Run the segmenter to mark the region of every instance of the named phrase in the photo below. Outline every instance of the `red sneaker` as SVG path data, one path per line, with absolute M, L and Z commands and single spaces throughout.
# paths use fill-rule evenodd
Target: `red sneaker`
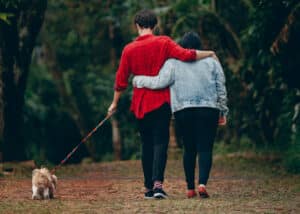
M 187 191 L 187 196 L 188 198 L 192 198 L 196 196 L 197 195 L 194 189 L 190 190 Z
M 200 198 L 209 198 L 209 196 L 207 192 L 205 187 L 201 186 L 199 186 L 198 189 L 199 194 Z

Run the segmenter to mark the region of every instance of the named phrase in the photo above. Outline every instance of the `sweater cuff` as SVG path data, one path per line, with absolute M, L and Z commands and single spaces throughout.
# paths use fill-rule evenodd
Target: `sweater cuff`
M 122 91 L 126 90 L 127 87 L 123 86 L 125 87 L 114 85 L 114 90 L 117 91 Z
M 192 52 L 193 56 L 192 54 L 193 58 L 193 61 L 195 61 L 197 56 L 196 52 L 197 51 L 193 49 Z

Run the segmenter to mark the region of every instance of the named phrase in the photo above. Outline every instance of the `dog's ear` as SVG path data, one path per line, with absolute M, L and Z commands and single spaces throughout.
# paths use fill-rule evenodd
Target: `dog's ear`
M 43 171 L 47 171 L 49 170 L 45 167 L 43 166 L 42 165 L 40 169 Z
M 54 181 L 57 182 L 57 176 L 53 174 L 51 175 Z
M 55 175 L 51 175 L 53 183 L 54 183 L 54 184 L 56 188 L 57 182 L 57 177 Z
M 32 172 L 32 176 L 36 176 L 34 175 L 39 172 L 39 169 L 34 169 Z

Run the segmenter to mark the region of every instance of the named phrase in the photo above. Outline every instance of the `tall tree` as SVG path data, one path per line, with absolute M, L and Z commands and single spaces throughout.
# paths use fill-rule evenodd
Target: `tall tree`
M 23 133 L 22 134 L 23 117 L 24 97 L 31 59 L 32 51 L 37 37 L 43 22 L 48 0 L 23 0 L 25 1 L 16 0 L 6 1 L 0 0 L 0 7 L 2 11 L 0 19 L 0 54 L 1 96 L 1 109 L 0 127 L 2 127 L 3 155 L 3 159 L 7 161 L 14 160 L 21 160 L 26 158 L 25 155 Z

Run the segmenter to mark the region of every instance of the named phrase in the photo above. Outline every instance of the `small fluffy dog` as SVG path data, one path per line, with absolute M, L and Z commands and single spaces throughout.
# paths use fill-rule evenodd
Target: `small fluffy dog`
M 34 169 L 32 173 L 32 190 L 33 194 L 32 195 L 32 199 L 51 199 L 54 197 L 54 193 L 56 189 L 57 182 L 57 178 L 56 176 L 51 174 L 47 168 L 43 168 L 39 169 Z

